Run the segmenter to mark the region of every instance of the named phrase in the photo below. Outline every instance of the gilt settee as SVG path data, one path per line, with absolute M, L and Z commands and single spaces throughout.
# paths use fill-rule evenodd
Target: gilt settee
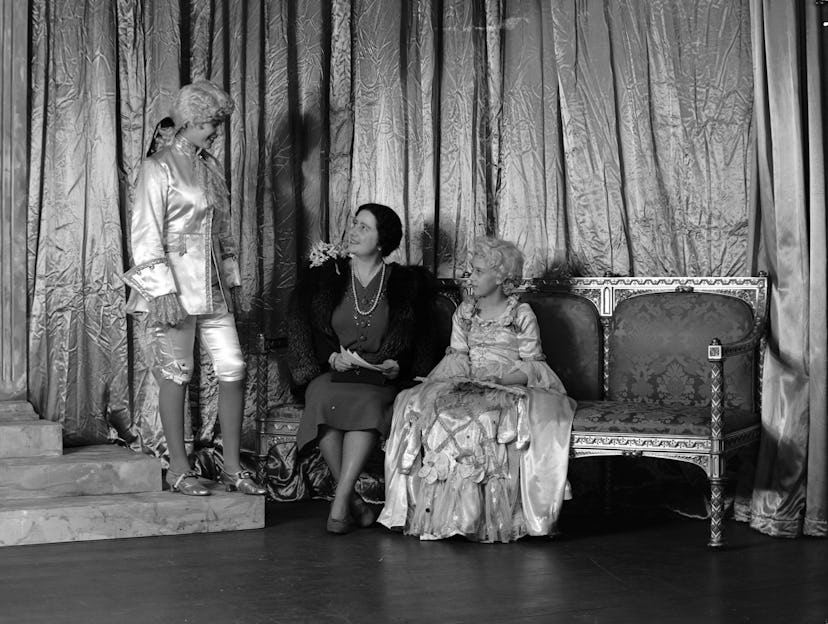
M 710 547 L 725 545 L 723 531 L 725 463 L 731 455 L 760 443 L 761 382 L 768 295 L 767 276 L 755 277 L 589 277 L 560 280 L 525 280 L 518 289 L 519 297 L 533 308 L 539 323 L 543 349 L 549 363 L 577 403 L 571 442 L 571 460 L 594 456 L 652 457 L 690 463 L 703 469 L 710 483 Z M 260 461 L 264 461 L 272 445 L 292 443 L 302 406 L 286 405 L 260 413 L 257 445 Z M 462 298 L 462 280 L 441 280 L 435 323 L 439 344 L 448 345 L 452 313 Z

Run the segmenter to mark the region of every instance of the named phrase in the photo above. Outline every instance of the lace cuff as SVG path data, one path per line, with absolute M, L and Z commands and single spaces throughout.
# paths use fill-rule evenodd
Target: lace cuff
M 129 286 L 137 291 L 144 299 L 149 300 L 160 296 L 178 292 L 169 266 L 165 258 L 158 258 L 136 266 L 132 268 L 123 275 L 123 281 Z
M 151 324 L 158 324 L 174 326 L 186 318 L 187 314 L 183 307 L 182 307 L 176 294 L 171 293 L 148 300 L 148 318 Z

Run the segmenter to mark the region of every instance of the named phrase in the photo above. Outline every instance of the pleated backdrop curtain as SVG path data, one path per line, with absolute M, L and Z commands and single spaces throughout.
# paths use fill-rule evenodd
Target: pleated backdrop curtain
M 125 239 L 132 186 L 155 123 L 166 115 L 179 85 L 208 77 L 230 92 L 238 107 L 214 151 L 225 166 L 231 189 L 234 224 L 241 244 L 244 288 L 254 310 L 242 326 L 281 336 L 283 308 L 305 252 L 317 239 L 340 241 L 354 207 L 373 200 L 397 209 L 405 225 L 405 239 L 394 260 L 428 266 L 444 277 L 463 272 L 471 239 L 489 233 L 515 240 L 525 252 L 527 277 L 559 274 L 736 275 L 753 271 L 754 68 L 750 0 L 554 0 L 182 0 L 176 3 L 144 0 L 32 0 L 32 134 L 29 226 L 30 394 L 40 416 L 62 422 L 69 441 L 84 444 L 118 436 L 138 448 L 161 455 L 165 447 L 156 412 L 154 384 L 124 317 L 125 288 L 118 278 L 126 265 Z M 205 361 L 191 387 L 193 444 L 216 444 L 216 385 Z M 287 397 L 287 382 L 273 371 L 268 390 L 272 401 Z M 252 431 L 253 400 L 247 401 L 245 428 Z
M 754 528 L 772 535 L 791 537 L 801 534 L 828 536 L 828 405 L 826 401 L 828 329 L 826 321 L 826 227 L 823 84 L 820 54 L 826 54 L 824 40 L 820 51 L 821 21 L 816 4 L 752 0 L 751 6 L 755 64 L 757 148 L 757 206 L 759 210 L 759 266 L 770 274 L 773 291 L 770 303 L 771 336 L 764 369 L 763 408 L 763 437 L 750 509 L 744 514 Z

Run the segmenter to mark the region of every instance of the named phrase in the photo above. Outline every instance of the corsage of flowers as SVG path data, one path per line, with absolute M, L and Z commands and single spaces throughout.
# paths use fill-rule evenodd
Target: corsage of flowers
M 322 241 L 319 241 L 310 248 L 309 257 L 310 267 L 319 267 L 329 259 L 335 259 L 347 257 L 348 253 L 339 245 Z
M 436 480 L 445 481 L 456 463 L 455 459 L 445 452 L 441 452 L 427 451 L 422 461 L 422 466 L 417 475 L 426 481 L 426 483 L 433 484 Z
M 463 479 L 469 480 L 475 483 L 482 483 L 486 476 L 486 460 L 485 455 L 468 455 L 458 460 L 458 472 Z

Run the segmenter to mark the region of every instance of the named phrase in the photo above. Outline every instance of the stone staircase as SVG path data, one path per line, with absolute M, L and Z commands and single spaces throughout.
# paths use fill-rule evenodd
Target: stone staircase
M 37 419 L 36 415 L 18 416 L 0 413 L 0 546 L 226 531 L 262 528 L 264 524 L 264 497 L 227 493 L 218 485 L 206 481 L 213 495 L 206 497 L 189 497 L 162 490 L 161 465 L 158 459 L 112 445 L 101 445 L 63 450 L 61 426 L 57 423 Z

